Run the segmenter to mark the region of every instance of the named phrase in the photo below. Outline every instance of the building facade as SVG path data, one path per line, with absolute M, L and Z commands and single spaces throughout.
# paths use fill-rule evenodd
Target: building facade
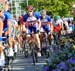
M 23 11 L 20 4 L 25 1 L 23 0 L 8 0 L 11 4 L 11 13 L 13 17 L 15 15 L 17 17 L 21 15 Z

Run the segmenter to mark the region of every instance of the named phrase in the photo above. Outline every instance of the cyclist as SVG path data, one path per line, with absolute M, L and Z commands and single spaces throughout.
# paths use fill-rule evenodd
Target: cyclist
M 48 34 L 48 38 L 49 36 L 52 40 L 53 38 L 53 34 L 52 36 L 53 30 L 53 23 L 52 25 L 51 20 L 50 15 L 49 17 L 46 13 L 46 10 L 41 10 L 41 14 L 40 18 L 41 22 L 41 32 L 45 32 L 44 31 Z
M 23 31 L 23 15 L 22 15 L 20 16 L 19 17 L 19 21 L 18 22 L 19 28 L 19 32 L 20 34 L 18 36 L 18 41 L 19 45 L 18 43 L 19 47 L 20 52 L 22 52 L 22 47 L 21 49 L 22 44 L 21 40 L 22 42 L 22 34 L 21 34 Z
M 32 34 L 32 30 L 35 34 L 36 40 L 37 40 L 37 44 L 36 44 L 38 48 L 38 52 L 37 55 L 40 56 L 41 56 L 41 52 L 39 51 L 41 51 L 40 44 L 39 34 L 37 33 L 40 29 L 41 25 L 39 14 L 37 14 L 34 12 L 33 11 L 33 7 L 30 5 L 29 4 L 26 8 L 27 12 L 28 13 L 24 15 L 23 18 L 24 23 L 24 28 L 23 26 L 24 31 L 25 31 L 30 34 Z M 34 25 L 26 27 L 25 26 L 26 25 L 28 24 L 25 22 L 33 22 L 34 20 Z M 31 25 L 33 23 L 28 23 Z M 27 31 L 28 31 L 29 32 L 27 32 Z
M 68 25 L 69 27 L 68 22 L 66 19 L 63 19 L 63 30 L 62 34 L 67 34 L 68 32 Z
M 4 19 L 3 32 L 4 30 L 3 36 L 7 37 L 8 41 L 7 41 L 9 44 L 9 46 L 7 50 L 7 56 L 6 54 L 7 61 L 7 65 L 9 65 L 9 62 L 13 59 L 14 55 L 13 46 L 13 38 L 14 34 L 13 36 L 14 33 L 11 32 L 13 31 L 12 28 L 13 30 L 12 24 L 13 26 L 12 19 L 10 12 L 9 13 L 10 6 L 9 2 L 6 1 L 4 5 L 4 13 L 5 19 Z
M 9 11 L 10 7 L 9 3 L 6 1 L 4 7 L 4 17 L 5 15 L 4 24 L 4 28 L 3 26 L 4 32 L 4 36 L 8 37 L 6 36 L 10 37 L 8 38 L 9 40 L 9 47 L 12 47 L 12 38 L 14 35 L 13 29 L 14 25 L 14 23 L 12 19 L 11 15 Z M 13 33 L 12 34 L 12 32 L 13 32 Z
M 60 20 L 60 17 L 58 16 L 54 16 L 54 19 L 52 23 L 53 23 L 54 27 L 54 32 L 58 32 L 57 33 L 61 30 L 62 26 L 61 27 L 62 23 Z
M 60 17 L 58 16 L 54 16 L 53 22 L 52 22 L 54 27 L 54 31 L 53 29 L 54 34 L 54 38 L 55 42 L 58 42 L 60 38 L 62 26 L 62 22 L 60 21 Z
M 11 20 L 10 22 L 11 18 L 11 14 L 9 12 L 9 3 L 7 2 L 5 2 L 4 9 L 4 16 L 5 16 L 3 29 L 4 31 L 4 35 L 10 34 L 10 30 Z
M 68 32 L 69 34 L 73 33 L 74 25 L 71 20 L 68 20 Z
M 4 47 L 2 45 L 3 38 L 2 36 L 3 30 L 3 22 L 5 18 L 3 14 L 3 10 L 4 8 L 3 4 L 0 4 L 0 47 Z
M 15 16 L 12 18 L 12 26 L 11 26 L 12 29 L 11 32 L 13 36 L 12 36 L 12 39 L 13 40 L 12 42 L 14 47 L 14 56 L 16 56 L 16 53 L 17 53 L 17 40 L 16 40 L 18 35 L 18 23 L 17 24 L 16 17 Z M 12 27 L 13 27 L 13 28 Z

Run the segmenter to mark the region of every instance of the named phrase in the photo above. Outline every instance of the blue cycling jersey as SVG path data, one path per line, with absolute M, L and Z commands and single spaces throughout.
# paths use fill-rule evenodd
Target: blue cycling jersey
M 29 15 L 28 14 L 26 14 L 23 16 L 23 20 L 24 22 L 30 22 L 29 24 L 32 24 L 33 21 L 35 21 L 40 19 L 40 14 L 35 12 L 34 12 L 32 17 L 29 17 Z M 36 26 L 37 22 L 34 22 L 34 25 L 33 26 L 29 26 L 27 28 L 28 29 L 28 32 L 27 33 L 31 34 L 33 30 L 34 31 L 34 33 L 37 33 L 38 32 L 37 26 Z M 32 22 L 31 22 L 32 21 Z
M 48 22 L 51 22 L 51 18 L 47 15 L 46 14 L 45 18 L 42 18 L 40 15 L 41 25 L 42 25 L 41 28 L 41 32 L 45 31 L 47 34 L 50 32 L 50 25 L 49 27 Z
M 40 19 L 40 14 L 35 12 L 34 11 L 33 15 L 37 20 Z M 30 15 L 26 14 L 23 16 L 23 21 L 26 22 L 29 16 Z
M 47 15 L 46 16 L 44 19 L 40 16 L 41 23 L 42 22 L 51 22 L 51 18 Z
M 0 18 L 2 18 L 2 21 L 4 21 L 5 17 L 4 15 Z
M 8 28 L 7 21 L 10 20 L 11 20 L 11 15 L 8 11 L 4 11 L 4 17 L 5 15 L 4 23 L 3 30 L 5 30 L 4 32 L 6 32 L 6 30 L 5 29 Z

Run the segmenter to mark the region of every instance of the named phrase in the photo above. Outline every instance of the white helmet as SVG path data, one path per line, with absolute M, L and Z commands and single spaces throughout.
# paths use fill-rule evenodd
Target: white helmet
M 41 15 L 46 15 L 46 10 L 42 10 L 40 11 Z

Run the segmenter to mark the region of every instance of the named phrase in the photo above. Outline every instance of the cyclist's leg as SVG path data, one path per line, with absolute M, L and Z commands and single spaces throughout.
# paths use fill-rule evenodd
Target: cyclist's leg
M 7 39 L 3 36 L 0 36 L 0 47 L 2 47 L 4 49 L 5 48 L 2 43 Z
M 40 49 L 41 49 L 40 42 L 39 34 L 36 26 L 34 24 L 33 28 L 34 34 L 35 32 L 35 37 L 37 41 L 37 48 Z
M 48 25 L 44 27 L 45 32 L 48 34 L 47 37 L 50 43 L 50 45 L 53 39 L 53 37 L 50 26 Z
M 14 38 L 14 56 L 16 59 L 16 55 L 18 50 L 18 43 L 17 34 Z
M 46 49 L 47 49 L 49 45 L 48 36 L 50 36 L 50 29 L 49 25 L 44 25 L 46 26 L 42 26 L 44 31 L 44 35 L 43 33 L 44 37 L 43 36 L 44 40 L 43 47 L 45 48 L 41 48 L 45 51 L 43 52 L 46 53 Z
M 43 33 L 45 32 L 43 26 L 41 26 L 39 37 L 40 37 L 40 42 L 42 43 L 43 42 Z M 41 47 L 42 45 L 41 43 Z
M 12 41 L 14 40 L 11 38 L 10 37 L 8 41 L 9 43 L 9 47 L 12 47 L 13 45 Z
M 26 34 L 27 32 L 26 38 L 29 42 L 31 39 L 32 31 L 32 27 L 28 27 L 27 29 L 26 27 Z
M 0 47 L 3 47 L 1 39 L 0 40 Z
M 52 36 L 50 34 L 50 29 L 49 25 L 45 25 L 47 26 L 43 26 L 43 28 L 45 32 L 47 34 L 46 38 L 48 35 L 48 37 Z
M 33 28 L 35 35 L 36 41 L 35 42 L 37 46 L 38 50 L 38 56 L 41 56 L 41 48 L 39 35 L 38 31 L 36 26 L 34 24 Z
M 14 55 L 13 59 L 14 58 L 15 59 L 16 58 L 17 48 L 17 42 L 13 36 L 13 40 L 12 38 L 13 42 L 12 40 L 13 45 Z

